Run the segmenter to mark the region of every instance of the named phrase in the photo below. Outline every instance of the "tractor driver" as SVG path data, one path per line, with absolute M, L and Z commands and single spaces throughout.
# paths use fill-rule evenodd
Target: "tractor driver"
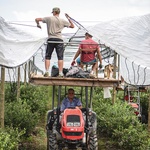
M 75 107 L 77 109 L 81 109 L 82 108 L 82 104 L 80 100 L 81 99 L 79 99 L 73 95 L 75 94 L 74 89 L 70 88 L 69 90 L 68 88 L 68 96 L 67 97 L 63 99 L 60 110 L 62 112 L 67 108 L 71 107 Z

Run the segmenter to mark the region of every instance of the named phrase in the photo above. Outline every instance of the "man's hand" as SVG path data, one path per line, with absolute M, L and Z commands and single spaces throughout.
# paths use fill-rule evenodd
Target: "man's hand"
M 69 19 L 70 19 L 70 17 L 66 12 L 65 14 L 66 18 Z
M 76 63 L 74 59 L 71 64 L 71 66 L 74 66 L 75 62 Z
M 77 105 L 75 108 L 76 109 L 80 109 Z
M 40 24 L 37 24 L 37 27 L 41 29 L 41 28 Z
M 103 65 L 101 64 L 99 64 L 99 68 L 102 69 Z

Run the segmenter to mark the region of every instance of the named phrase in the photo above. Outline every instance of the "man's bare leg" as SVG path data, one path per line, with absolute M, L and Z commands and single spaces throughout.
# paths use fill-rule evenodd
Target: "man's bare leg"
M 97 74 L 98 63 L 97 61 L 94 65 L 93 63 L 92 70 L 95 75 L 96 74 Z
M 45 68 L 46 72 L 49 72 L 50 62 L 50 60 L 49 59 L 45 59 Z
M 63 62 L 65 61 L 61 60 L 58 60 L 58 62 L 59 74 L 62 74 L 63 72 Z

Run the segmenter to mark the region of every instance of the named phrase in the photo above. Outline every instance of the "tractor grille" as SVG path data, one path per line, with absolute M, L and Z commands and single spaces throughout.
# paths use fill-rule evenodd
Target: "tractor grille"
M 82 134 L 82 132 L 65 132 L 64 130 L 64 134 L 67 136 L 81 136 Z
M 67 118 L 67 122 L 80 122 L 80 116 L 76 115 L 68 115 Z

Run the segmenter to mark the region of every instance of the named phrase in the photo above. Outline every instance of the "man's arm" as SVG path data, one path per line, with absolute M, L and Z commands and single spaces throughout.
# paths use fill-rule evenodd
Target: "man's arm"
M 79 48 L 75 55 L 71 64 L 75 64 L 76 57 L 77 58 L 80 54 L 80 48 Z
M 41 29 L 40 23 L 38 22 L 42 21 L 42 18 L 36 18 L 35 21 L 37 23 L 37 27 Z
M 102 67 L 102 57 L 100 52 L 100 48 L 98 46 L 97 51 L 98 58 L 99 60 Z
M 82 107 L 82 104 L 80 100 L 80 99 L 77 98 L 77 106 L 74 108 L 79 109 L 83 108 Z
M 81 106 L 77 106 L 74 108 L 78 109 L 81 109 L 82 108 L 82 104 Z
M 74 28 L 74 25 L 70 18 L 71 17 L 67 14 L 65 14 L 65 15 L 68 20 L 70 24 L 69 28 Z

